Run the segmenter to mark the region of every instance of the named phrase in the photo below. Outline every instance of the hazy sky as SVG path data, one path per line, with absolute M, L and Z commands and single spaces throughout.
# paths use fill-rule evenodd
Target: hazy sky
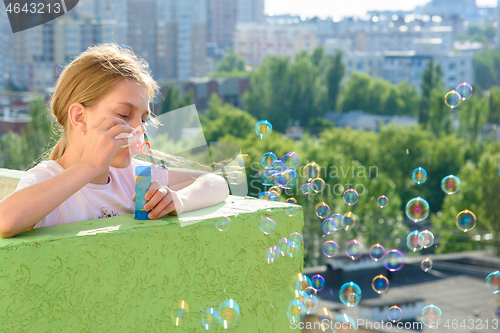
M 410 10 L 418 6 L 429 2 L 429 0 L 265 0 L 265 12 L 270 15 L 283 14 L 290 14 L 303 15 L 309 17 L 318 16 L 322 17 L 331 16 L 361 15 L 370 10 Z M 476 0 L 477 6 L 482 6 L 495 7 L 497 0 Z

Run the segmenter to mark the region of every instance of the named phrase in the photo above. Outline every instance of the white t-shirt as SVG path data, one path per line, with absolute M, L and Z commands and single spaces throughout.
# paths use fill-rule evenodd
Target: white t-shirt
M 134 212 L 135 204 L 132 200 L 132 196 L 135 192 L 135 166 L 152 165 L 152 180 L 158 180 L 162 186 L 168 186 L 168 169 L 164 166 L 136 159 L 132 159 L 131 164 L 126 168 L 109 167 L 109 182 L 106 184 L 97 184 L 89 183 L 74 194 L 35 225 L 35 228 L 96 219 L 135 213 Z M 22 189 L 34 184 L 41 182 L 66 170 L 59 163 L 54 160 L 47 161 L 43 161 L 33 168 L 27 171 L 22 177 L 15 191 Z

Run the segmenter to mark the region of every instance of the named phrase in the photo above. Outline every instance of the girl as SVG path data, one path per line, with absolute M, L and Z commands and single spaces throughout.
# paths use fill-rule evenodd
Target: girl
M 135 182 L 134 171 L 136 165 L 151 165 L 158 179 L 152 183 L 145 196 L 146 204 L 143 208 L 149 212 L 149 219 L 156 219 L 168 214 L 172 215 L 213 205 L 224 201 L 229 195 L 227 183 L 222 177 L 202 171 L 163 168 L 147 162 L 131 158 L 129 151 L 127 135 L 138 129 L 144 133 L 144 124 L 150 115 L 149 104 L 160 89 L 149 73 L 148 65 L 130 50 L 121 48 L 115 44 L 102 44 L 88 49 L 64 68 L 56 84 L 50 105 L 52 113 L 63 129 L 61 138 L 52 151 L 50 157 L 25 173 L 17 186 L 16 191 L 0 202 L 0 238 L 12 237 L 28 229 L 133 213 L 135 197 Z

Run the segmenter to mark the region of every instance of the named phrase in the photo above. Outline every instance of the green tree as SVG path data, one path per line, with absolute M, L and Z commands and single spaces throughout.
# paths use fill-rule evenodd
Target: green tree
M 342 111 L 359 110 L 363 110 L 367 112 L 370 110 L 370 105 L 368 100 L 367 95 L 371 88 L 372 78 L 367 74 L 355 72 L 352 72 L 346 82 L 343 88 L 343 92 L 341 102 L 342 107 L 341 108 Z
M 498 174 L 498 167 L 500 163 L 500 156 L 497 149 L 495 155 L 485 151 L 476 164 L 472 161 L 465 163 L 457 175 L 461 182 L 460 190 L 456 193 L 445 198 L 441 212 L 431 216 L 431 223 L 436 226 L 436 234 L 439 238 L 437 251 L 441 253 L 485 249 L 484 235 L 488 233 L 494 234 L 491 242 L 486 241 L 496 253 L 496 255 L 500 255 L 500 247 L 498 243 L 500 236 L 500 211 L 498 207 L 500 196 L 498 189 L 500 185 L 500 178 Z M 472 211 L 476 216 L 478 222 L 473 230 L 465 232 L 458 228 L 455 223 L 457 214 L 466 209 Z
M 52 133 L 54 126 L 50 118 L 48 110 L 43 99 L 40 95 L 36 95 L 33 101 L 30 102 L 29 115 L 30 120 L 27 124 L 27 129 L 21 129 L 20 134 L 10 132 L 2 136 L 0 140 L 0 167 L 21 170 L 26 170 L 36 165 L 41 159 L 46 157 L 45 154 L 57 143 L 60 134 L 56 132 Z
M 194 94 L 192 90 L 187 91 L 182 99 L 180 96 L 180 91 L 178 87 L 173 83 L 169 83 L 166 88 L 166 94 L 165 98 L 162 103 L 160 110 L 158 110 L 157 115 L 160 115 L 169 112 L 188 105 L 194 104 Z
M 485 90 L 489 89 L 493 85 L 500 86 L 500 79 L 499 75 L 500 71 L 500 50 L 497 49 L 493 50 L 489 50 L 474 56 L 473 58 L 474 70 L 474 75 L 476 82 L 481 88 Z
M 402 115 L 417 116 L 419 107 L 420 97 L 418 93 L 416 88 L 412 85 L 405 81 L 401 81 L 403 82 L 398 83 L 397 87 L 398 93 L 398 105 L 400 108 L 400 114 Z
M 245 93 L 243 97 L 245 108 L 248 112 L 259 120 L 266 119 L 272 123 L 273 129 L 283 132 L 286 128 L 288 120 L 292 111 L 292 103 L 290 97 L 290 73 L 289 69 L 290 65 L 290 58 L 282 56 L 266 57 L 258 67 L 252 71 L 250 79 L 250 89 Z
M 337 106 L 339 95 L 340 87 L 340 83 L 345 73 L 345 65 L 342 59 L 342 51 L 337 49 L 336 55 L 330 58 L 330 65 L 327 74 L 328 101 L 328 108 L 333 111 L 337 110 L 338 104 Z
M 468 100 L 462 102 L 459 106 L 459 113 L 458 117 L 460 125 L 460 135 L 472 141 L 477 140 L 483 129 L 489 117 L 490 108 L 489 105 L 489 99 L 481 96 L 477 93 L 471 96 Z
M 496 123 L 500 123 L 500 87 L 498 86 L 492 86 L 489 91 L 489 107 L 490 109 L 489 118 L 488 122 L 498 124 Z
M 293 121 L 298 120 L 301 125 L 305 126 L 311 117 L 316 117 L 323 116 L 326 111 L 327 105 L 327 91 L 325 86 L 321 84 L 321 69 L 315 65 L 309 56 L 306 54 L 296 59 L 289 69 L 289 85 L 288 98 L 291 102 L 291 112 L 289 116 Z
M 452 109 L 445 104 L 442 92 L 443 90 L 441 85 L 436 89 L 431 91 L 430 100 L 429 125 L 428 123 L 429 128 L 438 138 L 442 132 L 449 133 L 452 131 L 452 122 L 453 118 Z
M 207 142 L 217 142 L 222 137 L 229 134 L 235 138 L 244 138 L 250 134 L 255 135 L 255 130 L 254 130 L 257 119 L 252 116 L 248 113 L 235 107 L 231 104 L 222 102 L 218 96 L 214 93 L 210 99 L 209 108 L 201 119 L 204 134 Z
M 227 54 L 218 62 L 217 67 L 217 72 L 239 72 L 244 70 L 245 68 L 245 60 L 241 57 L 239 56 L 235 53 L 233 48 L 229 48 Z
M 420 108 L 418 116 L 419 123 L 422 124 L 424 129 L 427 128 L 430 119 L 431 107 L 431 92 L 436 89 L 442 85 L 442 70 L 438 63 L 438 65 L 434 67 L 434 60 L 431 58 L 424 72 L 423 76 L 423 80 L 421 85 L 422 91 L 421 99 Z

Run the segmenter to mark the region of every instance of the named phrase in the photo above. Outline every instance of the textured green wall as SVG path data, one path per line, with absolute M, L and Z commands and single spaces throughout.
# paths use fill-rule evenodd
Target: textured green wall
M 288 303 L 295 297 L 290 287 L 293 278 L 303 268 L 303 245 L 296 258 L 282 257 L 276 262 L 269 264 L 265 261 L 265 250 L 293 232 L 303 232 L 303 213 L 300 207 L 297 215 L 289 217 L 286 211 L 287 204 L 230 196 L 224 203 L 210 208 L 184 214 L 180 218 L 168 217 L 152 221 L 137 221 L 130 215 L 33 229 L 9 239 L 0 239 L 1 258 L 0 267 L 0 332 L 203 332 L 201 313 L 210 306 L 216 309 L 223 300 L 232 298 L 239 304 L 241 315 L 238 325 L 234 329 L 222 330 L 221 326 L 211 331 L 252 332 L 293 332 L 286 314 Z M 185 300 L 190 308 L 189 317 L 177 328 L 172 325 L 171 310 L 175 302 Z M 258 227 L 262 216 L 271 217 L 277 225 L 275 234 L 266 235 Z M 231 227 L 222 233 L 214 225 L 218 216 L 230 216 Z M 94 235 L 89 230 L 102 229 Z

